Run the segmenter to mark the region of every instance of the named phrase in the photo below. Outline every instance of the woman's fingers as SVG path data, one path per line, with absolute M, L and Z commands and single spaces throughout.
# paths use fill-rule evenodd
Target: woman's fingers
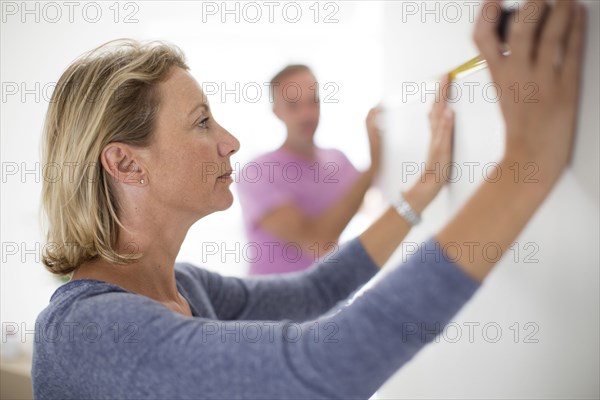
M 445 109 L 447 105 L 448 101 L 448 94 L 449 88 L 450 78 L 449 74 L 447 74 L 442 77 L 440 81 L 440 85 L 438 93 L 438 95 L 442 109 Z
M 429 114 L 430 123 L 432 132 L 436 130 L 440 119 L 447 107 L 449 91 L 449 86 L 450 80 L 449 75 L 444 75 L 441 79 L 439 84 L 438 91 L 435 98 L 434 103 L 431 110 Z
M 558 61 L 562 62 L 563 53 L 572 23 L 573 12 L 576 11 L 577 3 L 569 0 L 558 0 L 548 13 L 541 35 L 536 63 L 540 67 L 548 71 L 553 74 L 558 70 L 554 67 L 560 67 L 555 63 Z
M 450 162 L 451 156 L 452 135 L 454 123 L 454 115 L 448 104 L 448 95 L 450 79 L 448 75 L 442 77 L 434 105 L 430 114 L 431 130 L 431 140 L 430 144 L 428 162 L 432 169 L 437 163 L 443 168 Z
M 441 146 L 443 150 L 448 150 L 451 143 L 451 139 L 453 130 L 454 122 L 454 113 L 450 108 L 446 108 L 446 109 L 441 117 L 440 122 L 437 133 L 438 139 Z
M 568 33 L 567 44 L 564 55 L 564 60 L 561 78 L 562 82 L 562 86 L 566 92 L 566 95 L 571 98 L 579 96 L 579 92 L 582 69 L 582 61 L 585 42 L 584 37 L 586 22 L 586 10 L 583 4 L 577 4 L 574 13 L 573 20 Z
M 473 35 L 473 39 L 477 46 L 482 56 L 491 67 L 497 64 L 502 60 L 501 45 L 500 40 L 497 34 L 497 26 L 499 22 L 502 8 L 502 0 L 486 0 L 480 9 L 481 11 L 476 23 Z
M 368 138 L 370 147 L 372 165 L 378 165 L 381 154 L 381 144 L 380 131 L 377 118 L 381 110 L 378 106 L 369 110 L 366 120 Z
M 545 0 L 529 0 L 518 9 L 515 16 L 508 21 L 509 25 L 508 29 L 507 42 L 510 49 L 512 58 L 524 64 L 529 65 L 535 56 L 539 31 L 544 21 L 544 15 L 548 6 Z
M 452 137 L 454 125 L 454 115 L 451 109 L 447 107 L 439 119 L 436 130 L 432 130 L 431 140 L 430 142 L 427 161 L 427 170 L 441 171 L 446 169 L 452 160 Z

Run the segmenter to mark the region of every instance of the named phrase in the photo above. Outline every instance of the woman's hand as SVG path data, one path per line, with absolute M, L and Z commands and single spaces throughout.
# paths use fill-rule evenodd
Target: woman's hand
M 435 102 L 429 115 L 431 130 L 431 139 L 426 164 L 426 171 L 422 171 L 422 177 L 408 190 L 403 194 L 406 200 L 417 213 L 421 213 L 440 191 L 446 181 L 440 174 L 428 174 L 427 171 L 443 171 L 452 159 L 452 138 L 454 123 L 454 115 L 448 106 L 448 77 L 444 77 L 440 83 Z M 360 237 L 362 244 L 367 252 L 378 266 L 383 266 L 410 230 L 411 226 L 393 207 L 389 207 L 387 211 L 370 226 Z M 367 119 L 367 124 L 369 136 L 377 139 L 378 148 L 380 149 L 379 132 L 375 123 L 375 119 L 380 110 L 372 108 Z
M 370 148 L 371 165 L 369 171 L 373 179 L 381 167 L 382 150 L 381 137 L 377 119 L 382 109 L 375 107 L 370 109 L 366 118 L 366 124 Z
M 422 172 L 421 180 L 430 182 L 436 195 L 446 182 L 448 177 L 444 175 L 448 166 L 452 161 L 452 142 L 454 127 L 454 113 L 450 108 L 448 104 L 448 93 L 450 80 L 448 74 L 441 79 L 433 107 L 428 116 L 430 121 L 431 137 L 426 164 L 426 170 Z M 435 171 L 435 173 L 426 173 Z
M 433 107 L 428 115 L 430 123 L 431 133 L 431 138 L 427 158 L 425 165 L 425 170 L 421 172 L 421 178 L 405 193 L 405 197 L 413 209 L 419 213 L 423 211 L 426 207 L 437 195 L 443 186 L 447 181 L 446 171 L 448 166 L 452 160 L 452 141 L 454 126 L 454 114 L 448 104 L 449 76 L 444 76 L 439 83 L 438 92 Z
M 508 35 L 509 55 L 502 55 L 496 32 L 496 21 L 490 20 L 489 16 L 498 15 L 487 7 L 500 7 L 501 0 L 486 0 L 475 28 L 474 38 L 489 66 L 492 77 L 501 90 L 501 108 L 506 124 L 506 153 L 496 166 L 498 179 L 493 181 L 484 181 L 454 217 L 436 236 L 441 246 L 448 249 L 447 256 L 472 277 L 479 281 L 483 280 L 502 256 L 508 252 L 512 244 L 550 192 L 570 157 L 577 113 L 584 30 L 584 10 L 576 1 L 557 1 L 554 6 L 543 11 L 547 5 L 543 0 L 528 1 L 519 9 L 518 22 L 511 22 Z M 537 163 L 538 173 L 533 182 L 515 178 L 509 171 L 514 170 L 515 163 Z M 524 89 L 527 84 L 532 84 L 537 91 L 533 102 L 527 102 L 523 96 L 514 98 L 514 88 Z M 483 250 L 487 244 L 494 244 L 497 256 L 492 258 Z
M 487 18 L 479 18 L 473 37 L 488 65 L 493 80 L 500 89 L 500 105 L 506 124 L 506 156 L 517 161 L 536 163 L 539 170 L 541 182 L 552 186 L 568 163 L 571 154 L 576 122 L 584 41 L 585 8 L 575 1 L 557 1 L 553 7 L 543 0 L 529 0 L 521 7 L 515 19 L 511 18 L 508 30 L 508 45 L 511 53 L 507 56 L 502 55 L 500 42 L 496 34 L 497 21 Z M 502 0 L 485 0 L 483 15 L 492 17 L 498 14 Z

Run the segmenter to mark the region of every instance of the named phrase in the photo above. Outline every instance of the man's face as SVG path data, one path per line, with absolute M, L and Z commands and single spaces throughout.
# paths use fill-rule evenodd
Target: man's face
M 318 89 L 318 83 L 310 71 L 297 71 L 285 77 L 281 81 L 279 85 L 274 88 L 274 101 L 273 110 L 279 119 L 286 124 L 288 132 L 288 138 L 296 142 L 312 142 L 316 130 L 318 125 L 320 112 L 320 103 Z

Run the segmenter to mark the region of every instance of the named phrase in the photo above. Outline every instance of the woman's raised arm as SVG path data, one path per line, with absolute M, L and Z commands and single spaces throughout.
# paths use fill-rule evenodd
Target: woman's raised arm
M 197 279 L 210 281 L 209 286 L 211 299 L 220 318 L 245 320 L 252 319 L 276 319 L 287 318 L 296 321 L 302 321 L 319 316 L 347 297 L 374 276 L 386 262 L 411 229 L 411 225 L 391 206 L 360 237 L 340 246 L 330 243 L 332 250 L 307 271 L 264 277 L 255 277 L 248 279 L 226 277 L 206 271 L 190 270 Z M 432 170 L 435 164 L 445 165 L 451 161 L 451 147 L 454 121 L 453 114 L 448 105 L 447 91 L 448 77 L 444 77 L 439 86 L 437 98 L 429 115 L 431 130 L 431 139 L 426 164 L 428 170 Z M 438 194 L 445 182 L 430 174 L 426 174 L 404 193 L 405 198 L 415 212 L 421 213 Z
M 535 11 L 526 18 L 520 18 L 509 27 L 508 43 L 511 55 L 502 56 L 500 43 L 495 33 L 496 22 L 489 17 L 497 14 L 485 8 L 499 8 L 502 2 L 498 0 L 487 0 L 483 7 L 484 18 L 480 17 L 475 28 L 474 38 L 489 67 L 493 80 L 506 94 L 513 85 L 536 85 L 537 97 L 533 102 L 502 95 L 500 102 L 507 129 L 505 155 L 497 166 L 498 182 L 484 182 L 459 212 L 436 236 L 442 247 L 446 247 L 448 256 L 455 261 L 470 275 L 480 281 L 488 274 L 499 257 L 489 257 L 483 250 L 491 245 L 504 254 L 508 248 L 547 196 L 568 164 L 575 130 L 579 96 L 585 26 L 585 8 L 575 1 L 558 1 L 551 7 L 543 0 L 528 1 L 522 8 Z M 525 169 L 532 162 L 538 172 L 533 178 L 534 182 L 524 181 Z M 522 173 L 515 174 L 515 168 Z

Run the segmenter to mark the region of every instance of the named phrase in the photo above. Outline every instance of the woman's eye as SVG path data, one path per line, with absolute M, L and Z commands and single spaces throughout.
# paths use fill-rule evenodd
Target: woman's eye
M 208 127 L 207 125 L 209 118 L 207 117 L 203 119 L 196 125 L 203 129 L 207 129 Z

